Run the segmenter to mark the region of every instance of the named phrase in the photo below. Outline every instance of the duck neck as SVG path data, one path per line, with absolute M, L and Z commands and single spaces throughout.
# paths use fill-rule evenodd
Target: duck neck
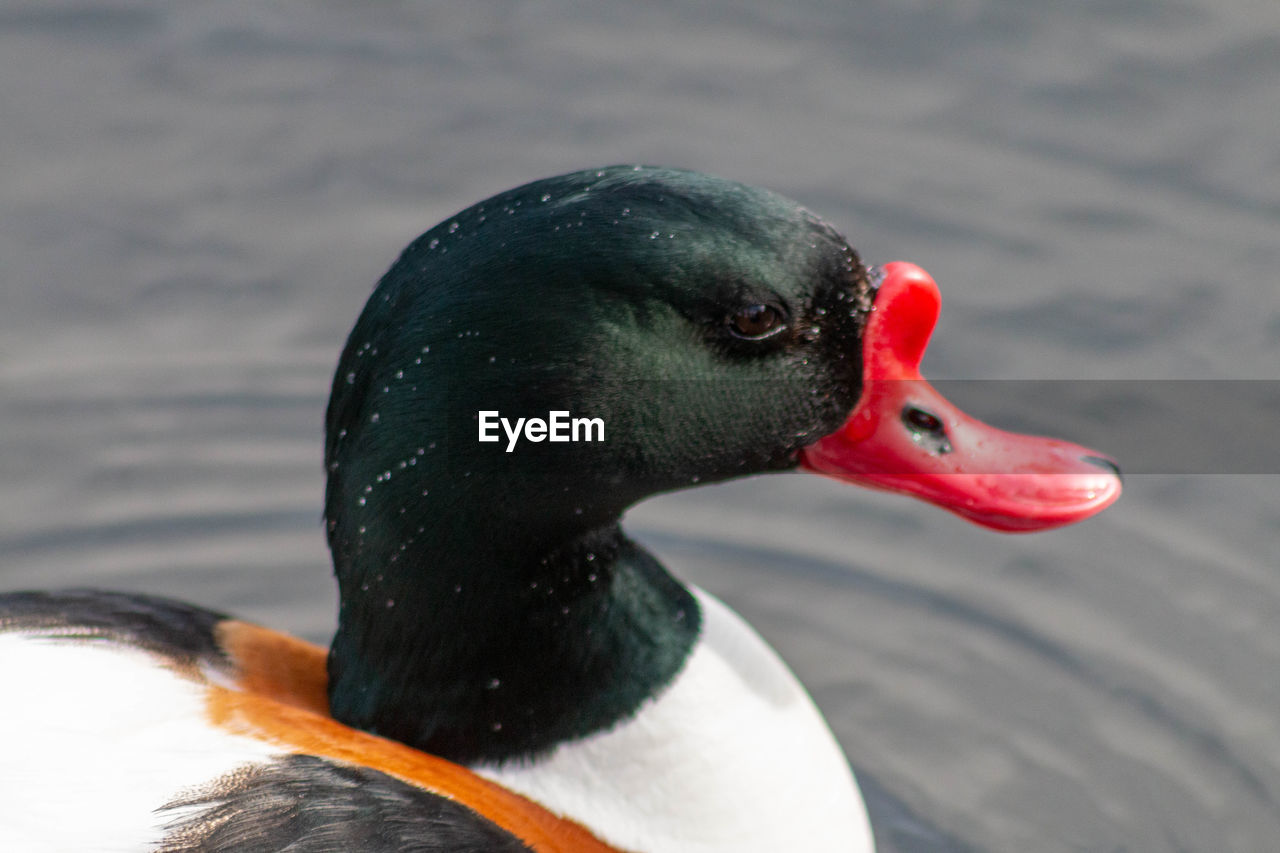
M 584 530 L 549 546 L 535 537 L 495 536 L 491 525 L 446 523 L 442 529 L 475 531 L 468 542 L 445 536 L 427 537 L 421 545 L 381 549 L 367 542 L 346 564 L 336 550 L 341 604 L 338 629 L 329 656 L 330 702 L 334 718 L 464 764 L 524 759 L 547 751 L 562 742 L 600 731 L 629 716 L 678 674 L 695 643 L 701 619 L 694 597 L 647 552 L 623 534 L 616 521 Z

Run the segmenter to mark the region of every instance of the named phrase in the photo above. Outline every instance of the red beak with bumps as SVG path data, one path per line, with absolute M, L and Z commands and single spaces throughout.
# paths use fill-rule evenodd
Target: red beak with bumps
M 940 298 L 936 283 L 924 270 L 910 263 L 887 263 L 863 336 L 863 389 L 858 403 L 843 427 L 800 451 L 801 468 L 862 486 L 911 495 L 950 510 L 975 523 L 1006 532 L 1023 532 L 1047 529 L 1083 520 L 1113 503 L 1122 491 L 1119 470 L 1114 461 L 1092 450 L 1058 439 L 1016 434 L 995 429 L 961 412 L 921 377 L 918 367 L 939 314 Z

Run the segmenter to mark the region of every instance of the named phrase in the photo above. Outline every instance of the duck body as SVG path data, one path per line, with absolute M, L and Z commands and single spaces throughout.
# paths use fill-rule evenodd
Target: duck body
M 189 604 L 142 595 L 73 590 L 0 595 L 0 657 L 6 673 L 42 687 L 40 701 L 7 706 L 2 716 L 12 732 L 0 778 L 0 793 L 7 805 L 0 817 L 0 850 L 44 851 L 299 851 L 610 851 L 588 831 L 454 764 L 335 722 L 326 710 L 323 648 Z
M 0 595 L 0 659 L 24 664 L 10 674 L 46 686 L 40 703 L 5 712 L 7 721 L 34 735 L 15 742 L 0 778 L 0 795 L 31 807 L 0 818 L 0 840 L 5 849 L 56 850 L 269 851 L 297 844 L 300 851 L 775 850 L 793 844 L 816 850 L 871 850 L 870 828 L 850 768 L 808 694 L 771 649 L 732 611 L 699 589 L 693 595 L 704 617 L 702 634 L 681 675 L 637 714 L 605 732 L 562 744 L 535 761 L 465 767 L 335 722 L 327 710 L 323 648 L 201 608 L 147 596 L 81 591 Z M 77 804 L 77 821 L 58 823 L 68 804 Z M 573 815 L 590 815 L 591 832 L 575 819 Z
M 771 648 L 736 614 L 709 594 L 695 589 L 703 628 L 684 668 L 671 683 L 628 720 L 608 730 L 557 746 L 551 753 L 527 764 L 481 765 L 478 772 L 540 802 L 560 814 L 592 814 L 592 825 L 622 849 L 777 851 L 781 849 L 828 850 L 872 850 L 870 826 L 850 766 L 809 695 Z
M 341 596 L 337 631 L 329 651 L 189 605 L 102 592 L 0 596 L 0 665 L 57 686 L 22 708 L 0 710 L 7 731 L 41 731 L 23 745 L 15 773 L 0 770 L 0 798 L 33 815 L 93 796 L 94 774 L 78 774 L 79 791 L 57 787 L 91 753 L 99 776 L 120 781 L 96 801 L 105 822 L 119 824 L 117 849 L 680 851 L 872 850 L 867 815 L 845 757 L 802 687 L 768 646 L 721 602 L 680 582 L 618 526 L 624 510 L 647 495 L 753 473 L 801 469 L 929 500 L 991 527 L 1024 530 L 1072 522 L 1106 507 L 1120 491 L 1112 463 L 1076 445 L 999 433 L 952 410 L 918 375 L 919 360 L 937 315 L 936 285 L 909 264 L 869 271 L 841 235 L 805 209 L 767 191 L 676 169 L 614 167 L 551 178 L 498 195 L 447 220 L 411 244 L 379 283 L 343 349 L 326 418 L 326 528 Z M 484 442 L 478 430 L 482 411 L 517 420 L 564 412 L 602 422 L 602 442 Z M 21 849 L 78 849 L 55 822 L 36 822 Z M 64 711 L 91 706 L 100 719 L 77 730 Z M 1017 463 L 1011 470 L 991 469 L 990 447 Z M 31 825 L 0 816 L 0 837 Z M 139 737 L 112 742 L 114 728 Z

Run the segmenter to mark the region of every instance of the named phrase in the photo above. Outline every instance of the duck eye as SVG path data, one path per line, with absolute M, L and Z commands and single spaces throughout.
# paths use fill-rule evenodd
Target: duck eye
M 771 336 L 783 328 L 784 321 L 782 311 L 776 306 L 765 304 L 758 304 L 744 308 L 728 318 L 729 328 L 735 336 L 750 340 L 758 340 Z

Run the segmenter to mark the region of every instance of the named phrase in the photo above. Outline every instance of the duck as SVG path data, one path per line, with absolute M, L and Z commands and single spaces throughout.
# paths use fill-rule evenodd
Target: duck
M 294 851 L 872 851 L 875 841 L 851 766 L 806 690 L 770 646 L 722 601 L 677 577 L 619 526 L 626 509 L 648 496 L 751 475 L 797 470 L 923 500 L 995 531 L 1028 532 L 1084 521 L 1120 496 L 1120 471 L 1110 457 L 1063 440 L 1002 432 L 963 413 L 924 380 L 918 367 L 939 315 L 939 287 L 923 269 L 903 261 L 869 267 L 838 230 L 800 204 L 770 191 L 688 170 L 616 165 L 539 180 L 493 196 L 445 220 L 412 242 L 377 283 L 341 352 L 325 417 L 325 528 L 340 596 L 336 632 L 328 649 L 204 607 L 149 595 L 86 588 L 0 595 L 0 663 L 11 682 L 30 685 L 0 709 L 7 741 L 0 779 L 0 848 L 25 850 Z

